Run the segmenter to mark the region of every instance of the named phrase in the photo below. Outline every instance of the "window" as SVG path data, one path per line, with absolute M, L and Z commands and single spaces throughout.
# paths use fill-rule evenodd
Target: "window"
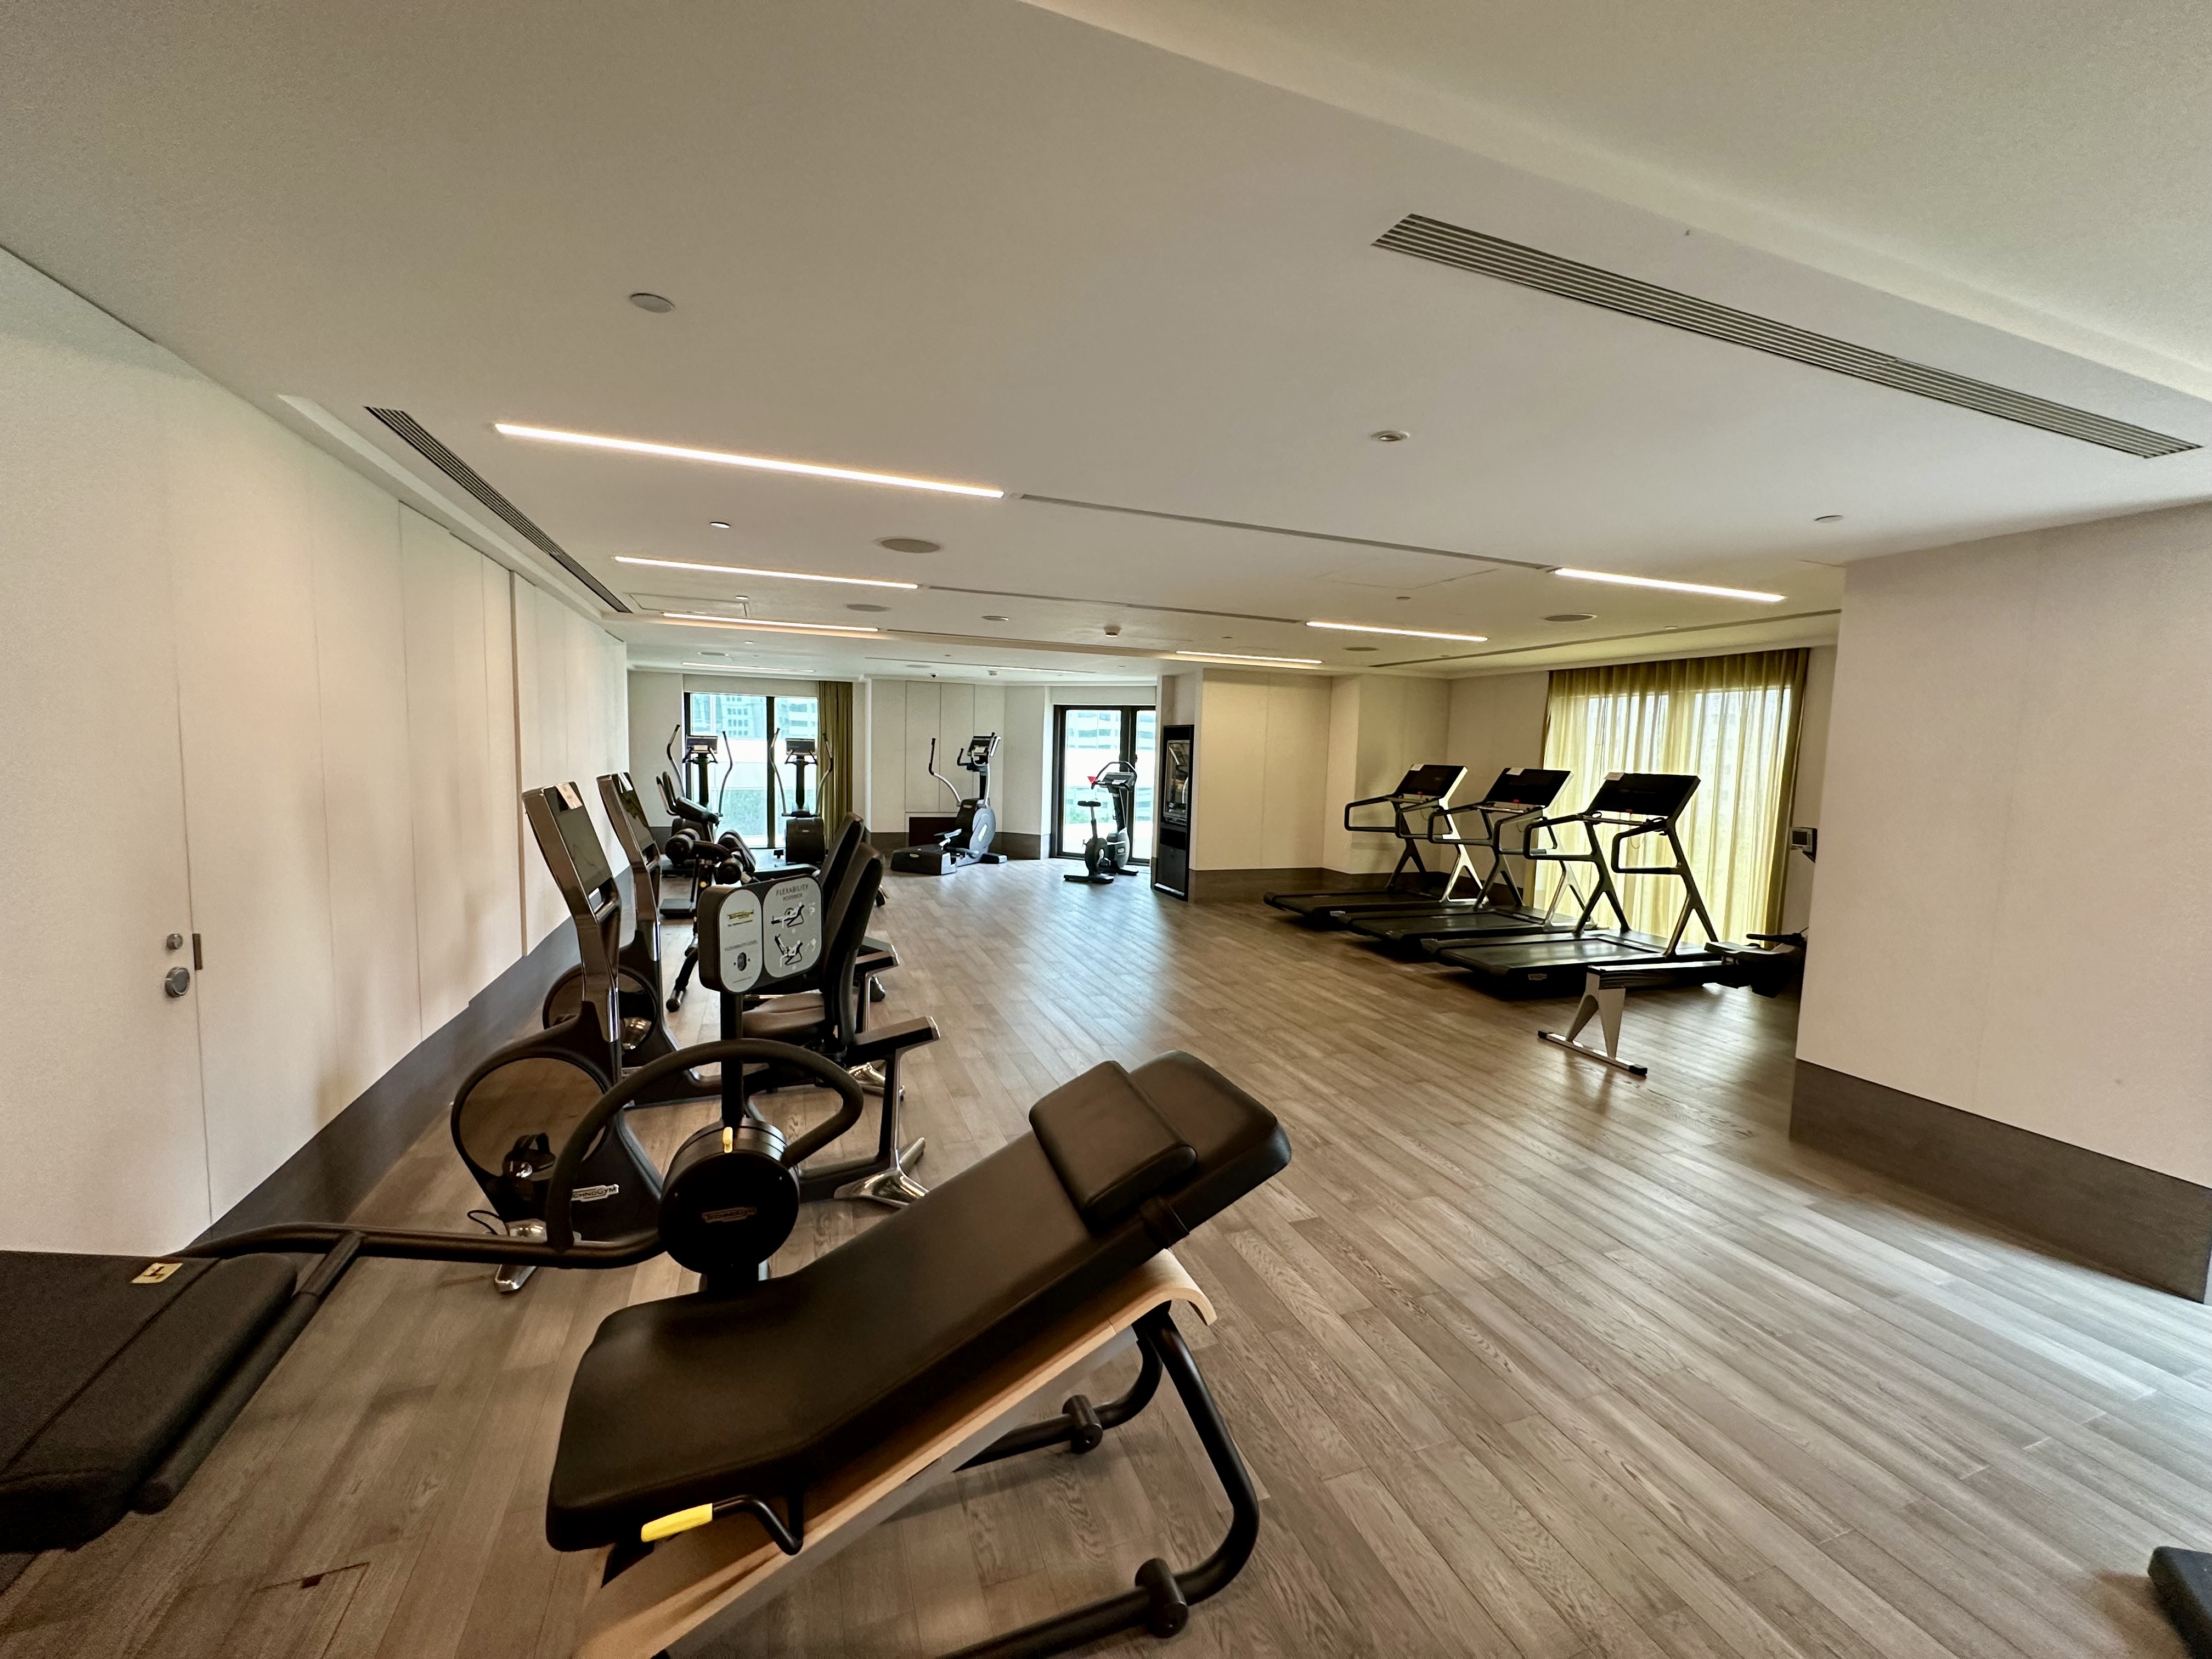
M 1079 803 L 1096 800 L 1098 833 L 1110 836 L 1114 826 L 1113 797 L 1090 781 L 1109 765 L 1120 761 L 1133 767 L 1137 775 L 1130 811 L 1131 854 L 1136 862 L 1150 861 L 1153 847 L 1153 803 L 1157 716 L 1155 708 L 1127 706 L 1065 706 L 1056 709 L 1054 799 L 1057 803 L 1049 854 L 1053 856 L 1080 857 L 1091 831 L 1091 811 Z
M 1554 811 L 1578 811 L 1612 770 L 1693 774 L 1702 781 L 1678 827 L 1694 875 L 1723 938 L 1741 939 L 1746 933 L 1771 931 L 1778 925 L 1786 842 L 1783 830 L 1793 789 L 1799 706 L 1806 656 L 1800 649 L 1554 672 L 1551 675 L 1543 764 L 1573 772 Z M 1664 937 L 1670 932 L 1682 898 L 1680 884 L 1667 877 L 1626 877 L 1620 882 L 1632 929 Z M 1663 862 L 1663 848 L 1632 841 L 1626 850 L 1630 862 Z M 1543 865 L 1545 902 L 1555 889 L 1564 867 Z
M 713 809 L 721 815 L 724 828 L 734 830 L 754 847 L 781 847 L 783 822 L 796 803 L 796 766 L 783 747 L 785 738 L 818 737 L 818 699 L 812 696 L 782 696 L 729 692 L 692 692 L 686 698 L 687 730 L 693 733 L 719 732 L 724 739 L 724 758 L 714 776 Z M 818 774 L 811 764 L 807 769 L 806 810 L 818 811 Z M 775 773 L 772 791 L 769 772 L 772 748 Z

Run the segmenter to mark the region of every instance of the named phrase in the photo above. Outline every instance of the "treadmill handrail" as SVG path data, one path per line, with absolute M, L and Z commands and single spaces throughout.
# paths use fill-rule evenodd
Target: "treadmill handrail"
M 1389 793 L 1349 801 L 1344 807 L 1343 827 L 1348 831 L 1358 833 L 1398 834 L 1405 814 L 1425 806 L 1436 807 L 1442 798 L 1425 795 L 1402 795 Z M 1394 821 L 1390 825 L 1375 824 L 1355 824 L 1351 821 L 1354 809 L 1388 803 L 1393 809 Z

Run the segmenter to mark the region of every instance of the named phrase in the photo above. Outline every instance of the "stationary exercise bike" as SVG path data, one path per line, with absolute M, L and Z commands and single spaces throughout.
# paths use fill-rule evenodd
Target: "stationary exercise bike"
M 937 740 L 932 738 L 926 770 L 953 795 L 956 805 L 955 827 L 925 841 L 912 843 L 892 852 L 890 866 L 899 872 L 938 875 L 972 864 L 994 864 L 1004 861 L 1004 855 L 989 851 L 996 830 L 995 812 L 988 800 L 990 763 L 1000 741 L 998 733 L 972 735 L 956 763 L 977 775 L 976 794 L 966 799 L 936 769 Z
M 1092 787 L 1104 791 L 1110 801 L 1114 825 L 1109 835 L 1100 835 L 1097 810 L 1103 803 L 1095 798 L 1079 799 L 1076 804 L 1089 811 L 1091 830 L 1084 848 L 1085 872 L 1066 874 L 1066 881 L 1088 884 L 1109 884 L 1116 875 L 1132 872 L 1133 866 L 1130 828 L 1138 773 L 1133 763 L 1116 759 L 1088 781 Z

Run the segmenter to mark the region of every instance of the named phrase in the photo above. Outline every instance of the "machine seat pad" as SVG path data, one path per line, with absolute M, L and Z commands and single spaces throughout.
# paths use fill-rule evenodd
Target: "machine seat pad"
M 132 1284 L 149 1259 L 86 1255 L 0 1252 L 0 1328 L 7 1331 L 9 1357 L 0 1392 L 0 1553 L 27 1553 L 88 1542 L 122 1516 L 142 1484 L 246 1352 L 271 1324 L 294 1291 L 296 1265 L 289 1256 L 262 1255 L 219 1261 L 192 1258 L 160 1285 Z
M 806 992 L 772 997 L 759 1005 L 744 1010 L 742 1015 L 742 1031 L 744 1037 L 775 1041 L 803 1041 L 817 1034 L 827 1023 L 827 1014 L 819 993 Z
M 1038 1332 L 1139 1267 L 1162 1249 L 1144 1214 L 1132 1209 L 1098 1231 L 1088 1226 L 1037 1133 L 1026 1134 L 798 1272 L 722 1299 L 684 1296 L 623 1309 L 603 1321 L 571 1387 L 548 1495 L 547 1538 L 557 1549 L 584 1549 L 635 1537 L 643 1522 L 679 1509 L 749 1492 L 773 1498 L 800 1492 L 1016 1352 Z M 1291 1149 L 1273 1114 L 1191 1055 L 1170 1053 L 1101 1085 L 1097 1072 L 1047 1098 L 1056 1131 L 1083 1142 L 1085 1172 L 1105 1169 L 1103 1143 L 1152 1148 L 1163 1129 L 1194 1155 L 1147 1197 L 1194 1228 L 1286 1166 Z M 1060 1120 L 1085 1108 L 1105 1120 L 1144 1112 L 1134 1132 L 1109 1123 L 1079 1132 Z

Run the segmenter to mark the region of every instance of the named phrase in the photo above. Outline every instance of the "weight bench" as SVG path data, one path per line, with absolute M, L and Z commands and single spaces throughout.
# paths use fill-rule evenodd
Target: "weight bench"
M 1102 1064 L 1034 1106 L 1031 1132 L 800 1271 L 720 1297 L 692 1295 L 629 1307 L 604 1321 L 572 1383 L 547 1498 L 547 1538 L 557 1549 L 605 1549 L 602 1583 L 581 1615 L 579 1659 L 632 1659 L 696 1649 L 866 1530 L 963 1467 L 1058 1445 L 1085 1452 L 1149 1403 L 1164 1376 L 1173 1383 L 1229 1498 L 1233 1518 L 1221 1546 L 1193 1569 L 1146 1561 L 1131 1589 L 964 1651 L 972 1656 L 1055 1654 L 1125 1629 L 1170 1635 L 1241 1569 L 1256 1539 L 1260 1513 L 1248 1474 L 1170 1313 L 1178 1300 L 1211 1319 L 1211 1305 L 1170 1254 L 1174 1242 L 1286 1166 L 1291 1148 L 1273 1115 L 1196 1059 L 1172 1053 L 1131 1072 Z M 1061 1392 L 1075 1376 L 1134 1345 L 1144 1363 L 1129 1393 L 1104 1405 Z M 1058 1414 L 1028 1421 L 1061 1396 Z
M 132 1509 L 149 1513 L 165 1508 L 304 1325 L 334 1274 L 319 1274 L 295 1286 L 295 1261 L 275 1255 L 221 1261 L 65 1254 L 0 1252 L 0 1320 L 12 1353 L 0 1396 L 0 1553 L 76 1547 L 91 1540 Z

